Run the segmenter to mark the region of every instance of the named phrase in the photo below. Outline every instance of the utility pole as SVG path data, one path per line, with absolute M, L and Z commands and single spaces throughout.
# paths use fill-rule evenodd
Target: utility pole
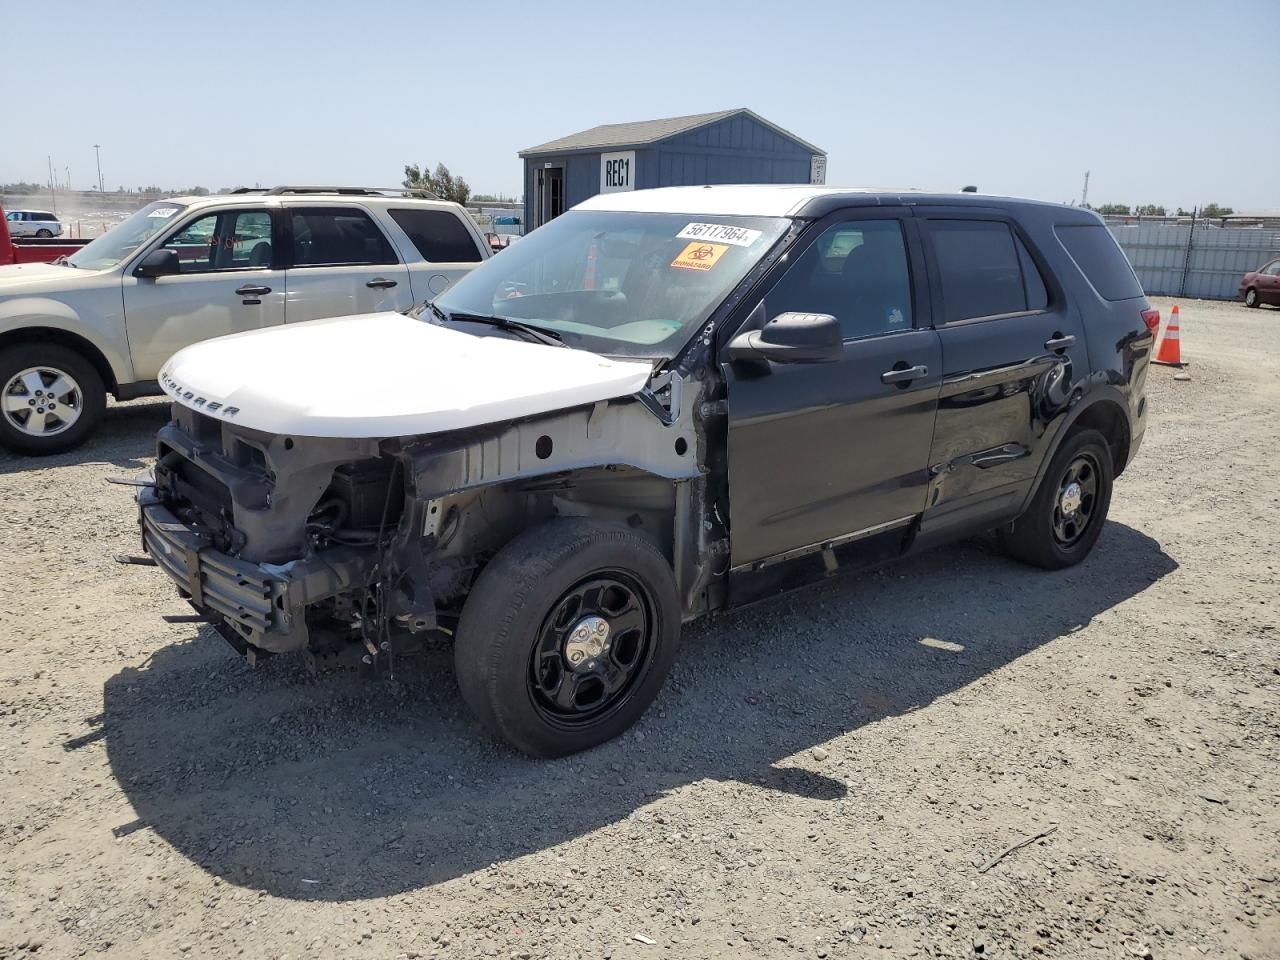
M 1087 203 L 1088 187 L 1090 175 L 1090 171 L 1086 170 L 1084 177 L 1084 181 L 1081 202 L 1081 207 L 1088 207 Z
M 47 155 L 49 178 L 49 182 L 51 194 L 51 205 L 53 208 L 52 213 L 57 217 L 56 198 L 56 188 L 52 163 L 51 155 Z
M 100 160 L 100 144 L 94 144 L 96 163 L 97 161 L 98 181 L 100 195 L 104 192 L 104 186 L 102 176 Z

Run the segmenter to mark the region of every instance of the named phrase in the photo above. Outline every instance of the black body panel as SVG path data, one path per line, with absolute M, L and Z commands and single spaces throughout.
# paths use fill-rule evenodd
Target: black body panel
M 728 402 L 727 472 L 731 517 L 731 592 L 736 602 L 857 562 L 861 543 L 869 560 L 889 552 L 927 547 L 1007 524 L 1023 512 L 1057 446 L 1080 417 L 1111 438 L 1117 475 L 1136 451 L 1145 425 L 1144 382 L 1153 336 L 1141 317 L 1147 300 L 1107 301 L 1094 289 L 1054 234 L 1055 225 L 1094 225 L 1101 221 L 1088 211 L 1041 203 L 984 197 L 852 194 L 815 198 L 799 214 L 815 219 L 725 325 L 729 336 L 765 322 L 760 310 L 748 315 L 813 239 L 834 221 L 902 217 L 911 249 L 914 330 L 846 341 L 843 360 L 829 364 L 722 364 Z M 947 299 L 931 225 L 939 219 L 1006 223 L 1022 270 L 1025 301 L 1018 309 L 989 316 L 956 318 L 955 299 L 948 324 Z M 929 372 L 903 389 L 878 383 L 880 368 L 921 364 Z M 904 519 L 908 535 L 896 536 Z

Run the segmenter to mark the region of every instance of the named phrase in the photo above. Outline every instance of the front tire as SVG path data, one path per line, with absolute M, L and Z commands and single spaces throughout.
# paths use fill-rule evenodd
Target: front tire
M 47 455 L 67 451 L 83 443 L 96 429 L 105 411 L 105 388 L 97 369 L 79 353 L 57 344 L 38 342 L 22 344 L 0 351 L 0 445 L 20 454 Z
M 1255 288 L 1250 288 L 1246 290 L 1244 298 L 1244 303 L 1247 307 L 1256 308 L 1261 305 Z
M 670 564 L 650 542 L 623 527 L 566 517 L 526 530 L 503 548 L 480 574 L 463 608 L 455 640 L 455 669 L 463 699 L 480 722 L 492 733 L 531 756 L 551 758 L 587 749 L 620 735 L 640 717 L 659 692 L 677 652 L 681 619 L 678 595 Z
M 1054 456 L 1026 512 L 1011 524 L 996 533 L 1001 545 L 1009 555 L 1025 563 L 1047 569 L 1060 569 L 1077 564 L 1089 554 L 1101 533 L 1109 507 L 1114 476 L 1114 467 L 1110 447 L 1101 432 L 1085 429 L 1069 435 Z

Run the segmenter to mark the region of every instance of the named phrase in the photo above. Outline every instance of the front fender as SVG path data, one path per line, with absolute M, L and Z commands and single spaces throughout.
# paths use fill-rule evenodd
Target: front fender
M 0 300 L 0 338 L 9 339 L 23 331 L 31 331 L 34 336 L 41 330 L 56 330 L 84 343 L 89 348 L 96 350 L 109 367 L 117 384 L 133 383 L 134 377 L 124 319 L 123 299 L 118 289 L 112 297 L 105 290 L 101 292 L 101 301 L 78 309 L 65 301 L 45 296 L 14 296 Z

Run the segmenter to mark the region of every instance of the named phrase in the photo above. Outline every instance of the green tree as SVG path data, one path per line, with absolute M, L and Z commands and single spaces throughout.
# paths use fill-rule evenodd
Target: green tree
M 418 165 L 408 165 L 404 166 L 405 178 L 402 185 L 408 189 L 429 191 L 441 199 L 448 200 L 462 204 L 466 203 L 470 196 L 470 188 L 465 179 L 452 175 L 445 164 L 441 163 L 436 166 L 434 173 L 430 172 L 425 164 L 421 169 Z
M 1148 204 L 1137 207 L 1136 213 L 1140 216 L 1156 216 L 1163 217 L 1167 215 L 1165 207 L 1152 204 Z
M 1217 218 L 1231 215 L 1234 211 L 1229 207 L 1223 207 L 1215 202 L 1211 202 L 1201 209 L 1200 216 L 1207 218 Z
M 1106 203 L 1095 208 L 1095 212 L 1102 215 L 1130 215 L 1130 206 L 1116 203 Z

